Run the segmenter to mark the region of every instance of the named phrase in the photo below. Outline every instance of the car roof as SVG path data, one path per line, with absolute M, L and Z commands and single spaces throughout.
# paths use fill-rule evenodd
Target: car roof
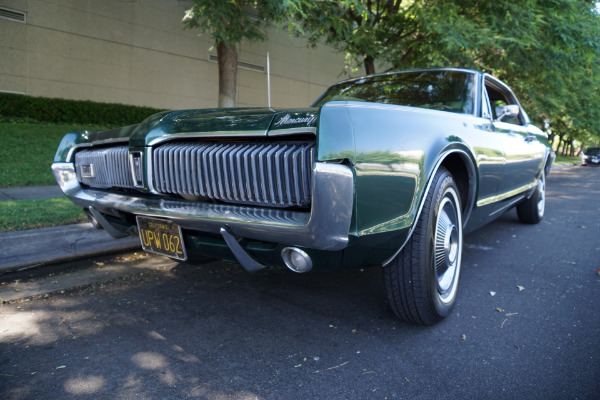
M 378 77 L 383 76 L 389 76 L 407 73 L 430 72 L 440 72 L 444 71 L 457 72 L 462 72 L 471 74 L 482 75 L 482 72 L 474 69 L 463 68 L 453 67 L 449 67 L 445 68 L 427 68 L 411 69 L 390 71 L 382 73 L 379 73 L 352 78 L 338 82 L 332 86 L 340 84 L 354 82 L 363 79 Z

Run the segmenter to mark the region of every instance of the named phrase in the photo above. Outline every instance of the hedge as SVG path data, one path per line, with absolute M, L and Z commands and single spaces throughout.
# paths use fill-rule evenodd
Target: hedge
M 88 124 L 110 127 L 124 126 L 139 123 L 149 116 L 163 110 L 153 108 L 110 103 L 103 103 L 88 101 L 82 101 L 53 98 L 37 97 L 8 93 L 0 93 L 0 117 L 5 118 L 30 119 L 42 122 L 59 123 Z

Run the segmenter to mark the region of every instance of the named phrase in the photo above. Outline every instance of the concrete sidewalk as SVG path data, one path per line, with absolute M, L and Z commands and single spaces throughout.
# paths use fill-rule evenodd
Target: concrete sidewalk
M 63 193 L 57 184 L 52 186 L 37 186 L 13 188 L 0 188 L 0 201 L 22 200 L 41 199 L 57 197 L 62 197 Z
M 22 231 L 0 232 L 0 271 L 7 271 L 14 270 L 78 258 L 119 251 L 133 250 L 141 248 L 139 238 L 129 237 L 121 239 L 114 239 L 103 230 L 94 229 L 90 223 L 77 224 Z M 0 188 L 0 201 L 37 199 L 59 197 L 64 196 L 59 187 L 55 185 L 18 188 Z

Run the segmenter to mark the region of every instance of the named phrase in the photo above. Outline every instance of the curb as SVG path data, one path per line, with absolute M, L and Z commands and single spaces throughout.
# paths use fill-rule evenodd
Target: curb
M 79 258 L 129 250 L 141 249 L 139 238 L 135 237 L 130 237 L 122 239 L 114 239 L 102 230 L 95 229 L 88 223 L 70 225 L 22 231 L 6 232 L 0 233 L 0 241 L 3 245 L 2 255 L 0 259 L 0 272 L 24 269 L 54 263 L 68 261 Z

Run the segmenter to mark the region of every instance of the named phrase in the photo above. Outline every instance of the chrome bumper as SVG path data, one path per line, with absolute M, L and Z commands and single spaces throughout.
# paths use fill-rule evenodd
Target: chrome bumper
M 349 167 L 340 164 L 316 163 L 314 169 L 312 208 L 310 212 L 288 211 L 288 210 L 195 202 L 157 197 L 151 198 L 109 193 L 104 191 L 81 187 L 78 183 L 73 163 L 53 163 L 52 169 L 57 182 L 65 194 L 76 204 L 86 208 L 93 207 L 101 212 L 105 212 L 114 209 L 132 214 L 171 219 L 185 229 L 220 234 L 221 228 L 226 227 L 236 236 L 251 239 L 322 250 L 341 250 L 347 246 L 354 196 L 354 184 L 353 173 Z

